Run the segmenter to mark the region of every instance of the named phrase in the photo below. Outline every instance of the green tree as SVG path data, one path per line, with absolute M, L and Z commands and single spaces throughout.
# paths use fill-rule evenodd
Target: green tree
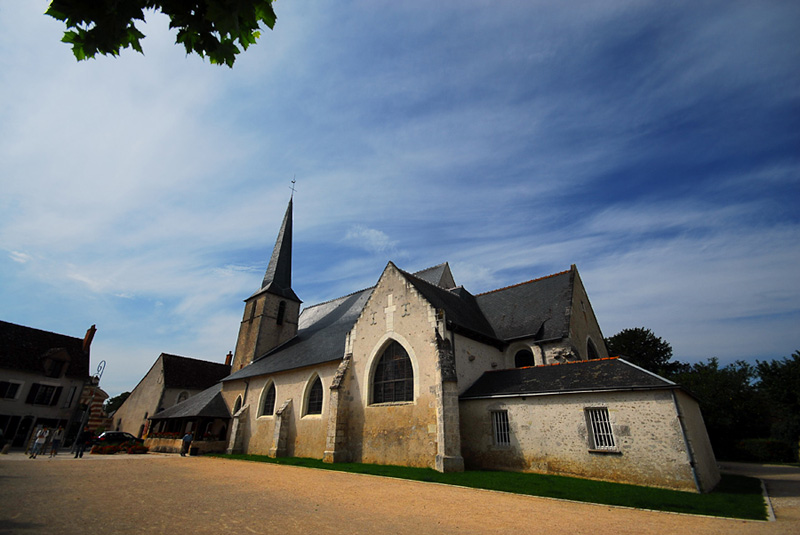
M 674 374 L 670 378 L 690 391 L 698 398 L 708 434 L 717 457 L 725 459 L 733 459 L 737 457 L 736 446 L 741 439 L 764 437 L 769 433 L 768 413 L 767 408 L 754 384 L 757 377 L 756 368 L 747 362 L 739 360 L 720 368 L 718 358 L 711 358 L 707 361 L 683 366 L 682 370 Z
M 259 36 L 261 23 L 272 30 L 277 19 L 272 6 L 272 0 L 53 0 L 45 13 L 64 22 L 67 28 L 61 41 L 71 44 L 74 55 L 79 61 L 94 57 L 98 54 L 117 56 L 121 49 L 130 47 L 143 54 L 140 41 L 146 36 L 134 25 L 136 21 L 144 21 L 144 10 L 160 11 L 170 18 L 170 29 L 178 29 L 176 43 L 183 44 L 187 53 L 196 53 L 202 57 L 208 57 L 211 63 L 233 66 L 237 54 L 254 44 Z
M 668 362 L 672 359 L 673 353 L 671 345 L 648 329 L 642 327 L 625 329 L 605 340 L 609 354 L 613 356 L 621 356 L 630 362 L 655 373 L 666 375 L 673 373 L 679 369 L 682 364 L 675 362 Z
M 769 361 L 757 361 L 756 368 L 759 376 L 758 389 L 763 394 L 769 408 L 771 416 L 771 436 L 776 439 L 784 441 L 792 445 L 796 450 L 800 439 L 800 351 L 795 351 L 791 357 Z
M 119 395 L 108 399 L 104 402 L 103 409 L 106 414 L 111 414 L 119 409 L 119 408 L 130 395 L 130 392 L 125 392 Z

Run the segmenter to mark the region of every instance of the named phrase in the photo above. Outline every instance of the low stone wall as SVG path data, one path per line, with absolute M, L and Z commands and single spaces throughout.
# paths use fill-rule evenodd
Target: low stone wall
M 182 443 L 182 439 L 160 438 L 146 438 L 145 444 L 151 452 L 172 453 L 180 453 Z M 193 441 L 190 447 L 192 452 L 200 455 L 208 453 L 224 453 L 227 446 L 227 441 Z

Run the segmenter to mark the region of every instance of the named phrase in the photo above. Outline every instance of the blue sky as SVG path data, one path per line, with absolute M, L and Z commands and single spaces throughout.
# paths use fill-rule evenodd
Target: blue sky
M 112 396 L 134 387 L 162 351 L 220 362 L 234 347 L 244 299 L 259 287 L 295 179 L 294 291 L 309 305 L 373 285 L 389 260 L 410 272 L 449 261 L 457 281 L 475 294 L 578 266 L 605 337 L 629 327 L 646 326 L 672 344 L 676 359 L 692 362 L 715 356 L 723 361 L 782 358 L 800 347 L 800 5 L 796 2 L 357 2 L 277 2 L 278 23 L 229 70 L 185 55 L 160 15 L 151 14 L 143 27 L 145 56 L 133 52 L 77 63 L 61 39 L 62 24 L 43 15 L 46 1 L 4 0 L 0 14 L 0 319 L 78 337 L 97 323 L 91 367 L 106 359 L 103 386 Z

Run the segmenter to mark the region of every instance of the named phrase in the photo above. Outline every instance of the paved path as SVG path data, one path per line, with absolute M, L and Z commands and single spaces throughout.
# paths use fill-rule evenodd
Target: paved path
M 272 533 L 289 534 L 306 532 L 330 534 L 510 534 L 519 533 L 617 535 L 626 533 L 647 534 L 800 534 L 800 469 L 751 465 L 730 465 L 730 469 L 764 477 L 773 497 L 777 522 L 752 522 L 633 510 L 368 476 L 268 464 L 163 454 L 71 457 L 29 459 L 18 453 L 0 457 L 0 534 L 101 534 L 154 533 L 176 534 Z

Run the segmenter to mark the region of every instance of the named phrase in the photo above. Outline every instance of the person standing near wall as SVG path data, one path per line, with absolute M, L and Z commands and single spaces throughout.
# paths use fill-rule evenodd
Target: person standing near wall
M 55 432 L 53 436 L 51 445 L 50 458 L 54 457 L 57 454 L 63 440 L 64 432 L 63 426 L 59 426 Z
M 49 435 L 48 427 L 43 427 L 37 431 L 35 440 L 29 458 L 35 459 L 37 456 L 43 449 Z

